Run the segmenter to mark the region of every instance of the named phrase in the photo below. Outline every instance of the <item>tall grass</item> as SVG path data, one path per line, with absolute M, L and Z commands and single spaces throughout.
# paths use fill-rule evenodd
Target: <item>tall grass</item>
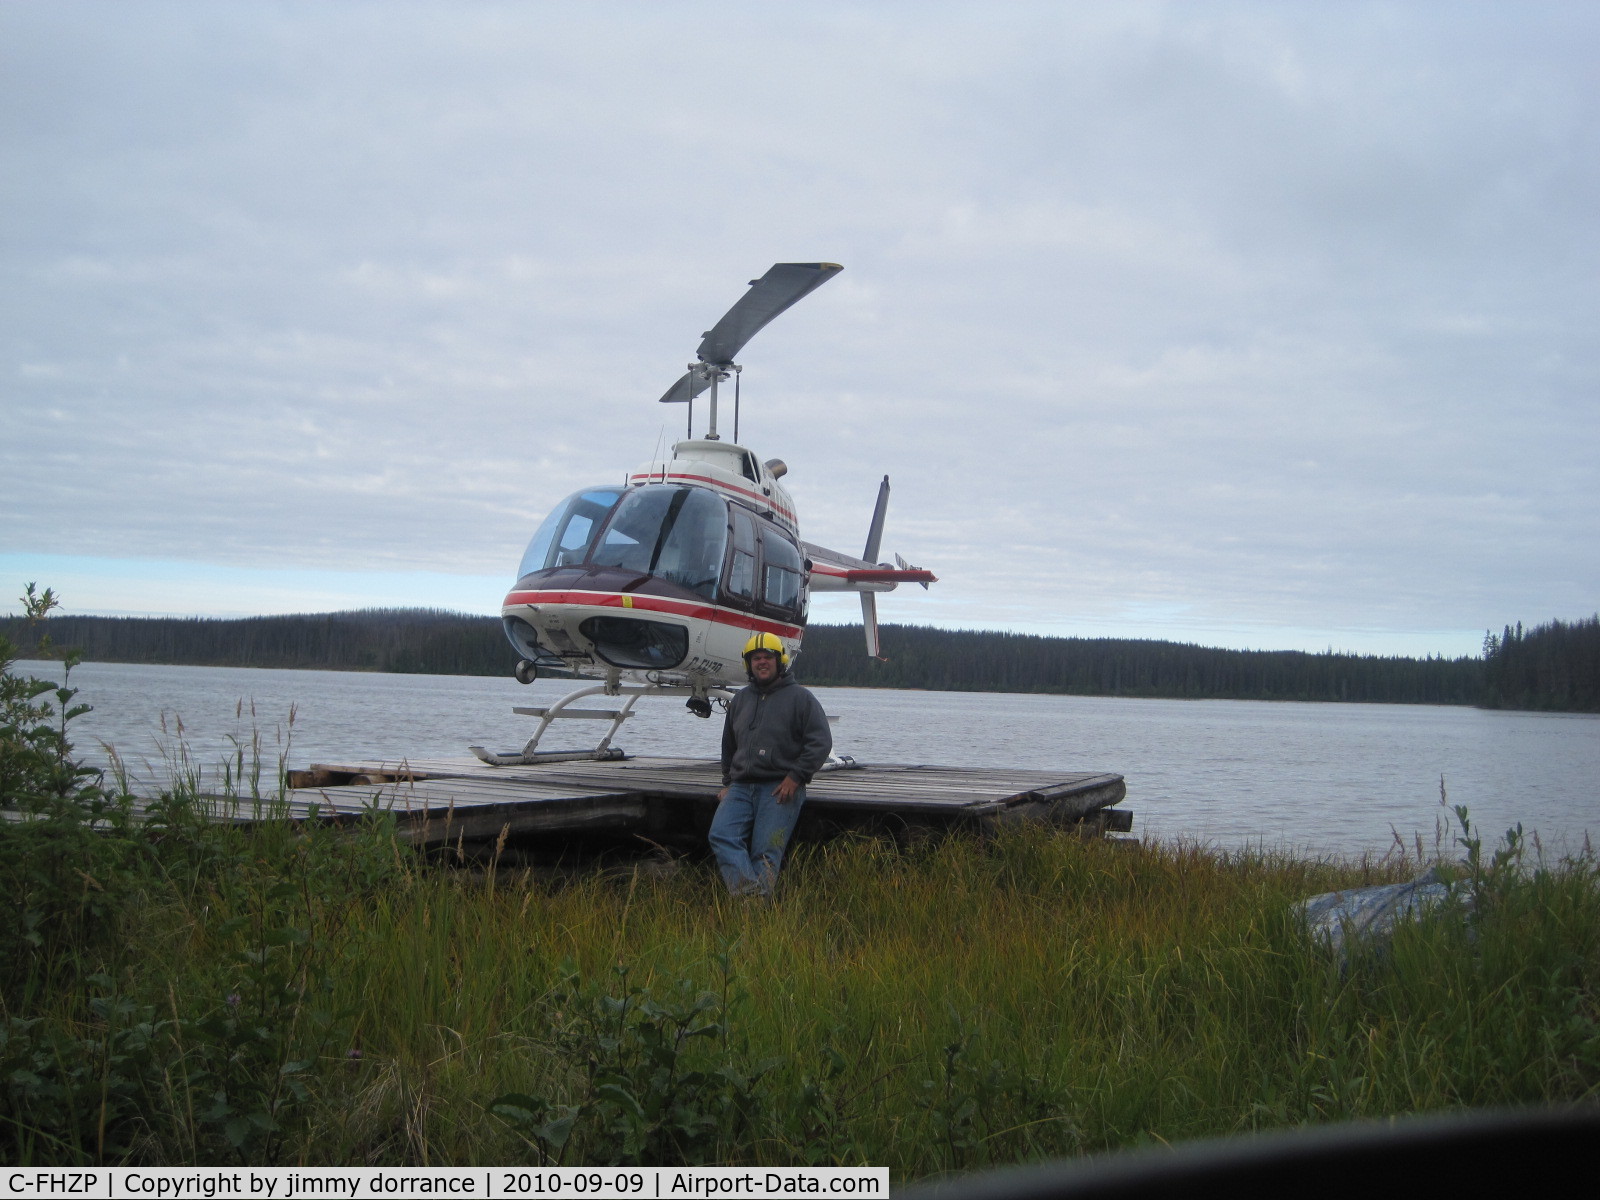
M 1427 1110 L 1592 1100 L 1600 1083 L 1600 867 L 1591 853 L 1545 863 L 1516 841 L 1504 855 L 1469 854 L 1455 869 L 1461 898 L 1341 963 L 1300 928 L 1292 905 L 1312 893 L 1405 879 L 1422 865 L 1408 855 L 1350 864 L 1269 852 L 1224 853 L 1194 845 L 1093 843 L 1047 828 L 1014 829 L 988 840 L 954 836 L 910 848 L 850 839 L 797 852 L 774 905 L 727 898 L 707 863 L 551 877 L 503 870 L 468 873 L 418 859 L 380 813 L 352 832 L 270 818 L 249 829 L 218 821 L 181 777 L 142 823 L 98 817 L 96 886 L 117 902 L 0 967 L 0 1157 L 12 1162 L 415 1164 L 562 1162 L 866 1163 L 891 1166 L 895 1179 L 1154 1142 Z M 70 891 L 73 865 L 57 863 L 53 886 Z M 12 849 L 30 821 L 0 822 Z M 13 874 L 32 868 L 9 850 L 0 859 Z M 254 782 L 261 774 L 238 763 L 226 778 Z

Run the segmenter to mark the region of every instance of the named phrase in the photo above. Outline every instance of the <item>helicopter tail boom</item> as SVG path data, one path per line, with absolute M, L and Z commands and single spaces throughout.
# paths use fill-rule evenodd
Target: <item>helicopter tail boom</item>
M 937 581 L 937 577 L 927 569 L 912 567 L 901 569 L 883 566 L 839 569 L 833 564 L 825 564 L 815 560 L 809 583 L 812 590 L 823 591 L 847 590 L 865 593 L 892 590 L 901 583 L 916 583 L 924 586 Z
M 860 593 L 863 623 L 867 652 L 870 657 L 881 658 L 877 625 L 876 592 L 891 591 L 901 583 L 916 583 L 925 588 L 937 579 L 931 571 L 910 565 L 897 554 L 896 565 L 874 561 L 880 550 L 890 488 L 886 475 L 881 483 L 870 524 L 864 556 L 859 558 L 807 542 L 801 544 L 808 560 L 810 589 L 814 591 L 855 591 Z

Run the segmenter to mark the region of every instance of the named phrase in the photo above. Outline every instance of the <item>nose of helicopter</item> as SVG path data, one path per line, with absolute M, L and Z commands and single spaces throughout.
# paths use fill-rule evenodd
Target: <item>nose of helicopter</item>
M 624 668 L 654 670 L 670 669 L 679 666 L 688 655 L 689 643 L 688 629 L 684 625 L 634 616 L 607 615 L 589 616 L 578 623 L 578 631 L 594 648 L 596 655 L 610 665 Z
M 502 618 L 507 637 L 523 658 L 541 665 L 577 667 L 597 659 L 610 666 L 636 670 L 668 670 L 678 666 L 689 656 L 689 631 L 685 624 L 638 615 L 600 611 L 588 606 L 566 605 L 540 612 L 531 607 L 521 614 L 506 613 Z

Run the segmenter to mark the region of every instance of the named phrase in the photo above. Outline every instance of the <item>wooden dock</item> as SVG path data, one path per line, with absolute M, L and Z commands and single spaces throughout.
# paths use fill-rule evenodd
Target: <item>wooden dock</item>
M 599 761 L 582 757 L 497 768 L 466 757 L 387 762 L 324 763 L 289 773 L 288 816 L 353 821 L 375 810 L 395 813 L 405 839 L 423 846 L 480 846 L 505 840 L 567 842 L 579 840 L 671 847 L 703 846 L 722 782 L 716 761 L 654 757 Z M 820 773 L 809 786 L 797 839 L 820 839 L 855 830 L 895 834 L 958 827 L 988 829 L 1018 821 L 1045 821 L 1075 827 L 1087 834 L 1129 830 L 1132 813 L 1111 807 L 1126 796 L 1124 778 L 1111 774 L 870 764 Z

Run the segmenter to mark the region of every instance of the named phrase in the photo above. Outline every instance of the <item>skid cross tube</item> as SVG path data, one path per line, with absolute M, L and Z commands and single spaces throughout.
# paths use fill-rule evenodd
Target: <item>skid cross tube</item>
M 633 707 L 642 696 L 714 696 L 726 700 L 732 697 L 732 691 L 722 687 L 699 689 L 687 686 L 670 686 L 657 684 L 629 685 L 606 683 L 579 689 L 544 707 L 513 706 L 515 714 L 540 717 L 540 721 L 533 735 L 519 751 L 494 753 L 480 746 L 469 747 L 480 760 L 497 766 L 526 765 L 538 761 L 538 746 L 552 722 L 559 719 L 610 720 L 610 725 L 594 751 L 562 756 L 602 759 L 621 756 L 611 749 L 611 742 L 623 723 L 633 715 Z M 627 696 L 620 709 L 573 709 L 568 707 L 577 701 L 594 695 Z

